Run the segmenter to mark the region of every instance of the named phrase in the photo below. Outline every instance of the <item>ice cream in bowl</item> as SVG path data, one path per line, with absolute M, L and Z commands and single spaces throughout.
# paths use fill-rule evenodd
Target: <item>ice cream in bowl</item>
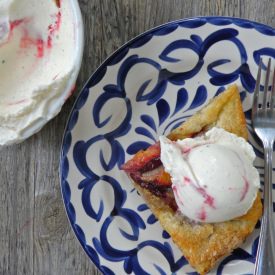
M 6 145 L 21 142 L 39 130 L 52 118 L 59 112 L 65 101 L 71 94 L 80 68 L 83 50 L 83 27 L 81 15 L 77 0 L 1 0 L 0 5 L 0 145 Z

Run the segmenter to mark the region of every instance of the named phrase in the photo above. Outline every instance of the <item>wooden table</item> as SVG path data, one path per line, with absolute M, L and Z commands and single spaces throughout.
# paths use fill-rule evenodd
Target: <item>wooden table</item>
M 219 15 L 240 17 L 258 21 L 275 27 L 275 0 L 269 0 L 145 0 L 79 0 L 85 27 L 85 47 L 83 63 L 77 84 L 77 91 L 65 104 L 60 114 L 43 128 L 40 132 L 21 144 L 0 149 L 0 274 L 28 274 L 50 275 L 73 274 L 100 274 L 81 248 L 70 227 L 64 210 L 59 187 L 59 152 L 64 128 L 70 111 L 77 95 L 89 76 L 100 64 L 106 57 L 128 40 L 150 28 L 171 20 L 201 15 Z

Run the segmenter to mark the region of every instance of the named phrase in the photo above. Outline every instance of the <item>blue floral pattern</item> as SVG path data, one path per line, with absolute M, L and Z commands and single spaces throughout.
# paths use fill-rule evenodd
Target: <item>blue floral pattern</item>
M 163 230 L 154 216 L 132 186 L 128 178 L 119 169 L 123 163 L 139 150 L 143 149 L 156 142 L 160 134 L 167 134 L 204 105 L 214 96 L 224 91 L 225 87 L 234 82 L 238 83 L 250 133 L 250 140 L 254 147 L 257 157 L 256 166 L 263 177 L 263 155 L 260 142 L 251 129 L 250 112 L 252 95 L 255 85 L 255 75 L 260 58 L 275 57 L 275 30 L 267 26 L 242 19 L 221 17 L 200 17 L 172 22 L 149 31 L 130 41 L 105 61 L 91 77 L 83 89 L 72 110 L 64 135 L 60 166 L 62 194 L 69 219 L 75 234 L 89 257 L 104 274 L 196 274 L 172 242 L 168 233 Z M 242 247 L 235 250 L 233 254 L 225 258 L 210 274 L 234 274 L 236 267 L 232 269 L 232 262 L 237 260 L 240 273 L 252 274 L 257 248 L 260 223 L 257 228 Z

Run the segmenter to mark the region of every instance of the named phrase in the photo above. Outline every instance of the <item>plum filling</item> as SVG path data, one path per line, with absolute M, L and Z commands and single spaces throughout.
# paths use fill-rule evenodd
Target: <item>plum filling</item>
M 146 164 L 145 165 L 144 167 L 139 170 L 139 172 L 143 173 L 151 171 L 163 165 L 162 164 L 162 163 L 159 157 L 154 159 L 153 159 Z
M 143 188 L 145 188 L 155 195 L 162 198 L 165 203 L 169 205 L 175 212 L 178 208 L 177 206 L 171 186 L 170 176 L 165 172 L 163 166 L 159 157 L 151 160 L 140 169 L 136 171 L 132 171 L 128 173 L 131 178 L 138 184 Z
M 157 196 L 163 196 L 164 193 L 168 190 L 172 188 L 169 186 L 160 186 L 155 183 L 152 181 L 146 181 L 142 178 L 142 174 L 138 172 L 134 172 L 129 174 L 132 179 L 137 183 L 141 185 L 142 187 L 147 189 Z
M 171 179 L 169 174 L 165 172 L 164 168 L 160 159 L 160 145 L 158 141 L 157 143 L 148 147 L 145 151 L 141 151 L 137 153 L 134 157 L 122 166 L 122 169 L 138 184 L 142 187 L 145 188 L 155 195 L 162 198 L 175 212 L 178 208 L 177 206 L 172 188 L 172 184 Z M 189 136 L 195 136 L 200 135 L 204 133 L 206 129 L 203 128 L 200 132 Z
M 155 195 L 162 198 L 165 202 L 168 205 L 175 211 L 176 211 L 178 207 L 175 200 L 173 192 L 171 186 L 161 186 L 153 182 L 147 182 L 142 179 L 142 177 L 141 173 L 137 172 L 133 172 L 129 174 L 130 177 L 143 188 L 145 188 Z

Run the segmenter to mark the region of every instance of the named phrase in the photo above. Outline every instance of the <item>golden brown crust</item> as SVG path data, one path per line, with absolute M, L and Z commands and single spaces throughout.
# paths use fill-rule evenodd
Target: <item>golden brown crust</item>
M 246 123 L 239 94 L 238 89 L 236 85 L 232 85 L 225 91 L 213 99 L 202 109 L 191 117 L 181 125 L 177 128 L 172 131 L 168 136 L 172 140 L 182 139 L 188 137 L 193 134 L 214 126 L 222 127 L 226 130 L 244 138 L 247 139 L 248 135 L 247 134 Z
M 138 184 L 134 183 L 137 189 L 144 198 L 148 205 L 163 227 L 170 235 L 175 244 L 178 246 L 191 265 L 201 274 L 206 274 L 216 264 L 217 260 L 239 246 L 253 230 L 262 213 L 262 205 L 259 193 L 253 205 L 246 215 L 226 222 L 211 224 L 206 223 L 202 224 L 191 222 L 180 214 L 174 212 L 163 200 Z M 224 92 L 215 98 L 205 107 L 200 111 L 191 117 L 179 127 L 171 132 L 168 137 L 173 140 L 180 139 L 187 137 L 202 130 L 216 126 L 221 127 L 246 139 L 248 135 L 244 116 L 238 90 L 236 85 L 230 87 Z
M 134 183 L 135 187 L 143 197 L 154 214 L 158 219 L 163 228 L 169 233 L 173 241 L 180 249 L 185 257 L 194 268 L 201 274 L 205 274 L 214 267 L 217 261 L 222 257 L 230 253 L 234 249 L 240 246 L 246 238 L 253 230 L 258 220 L 262 213 L 262 206 L 259 194 L 247 214 L 241 217 L 226 222 L 209 224 L 210 223 L 194 223 L 185 218 L 183 218 L 181 214 L 177 214 L 160 198 L 154 195 L 149 191 L 138 184 Z

